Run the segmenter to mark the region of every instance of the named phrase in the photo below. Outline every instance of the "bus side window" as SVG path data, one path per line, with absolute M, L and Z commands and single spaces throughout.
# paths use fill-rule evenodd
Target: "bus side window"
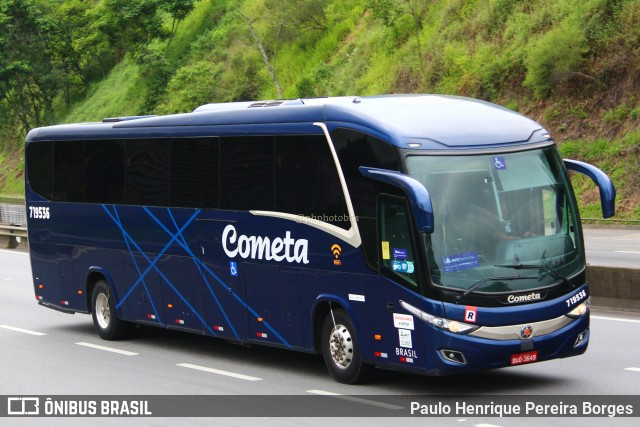
M 221 209 L 232 210 L 263 210 L 270 211 L 274 210 L 274 136 L 246 136 L 244 137 L 225 137 L 220 139 L 220 163 Z
M 376 200 L 374 195 L 383 193 L 392 194 L 399 194 L 395 188 L 386 184 L 366 178 L 359 172 L 359 167 L 363 166 L 391 170 L 399 170 L 397 155 L 392 145 L 385 141 L 356 130 L 344 128 L 337 128 L 331 134 L 332 139 L 342 168 L 356 216 L 362 240 L 362 246 L 368 263 L 371 268 L 377 271 L 378 257 L 376 235 Z
M 31 142 L 27 147 L 26 165 L 28 181 L 31 190 L 43 197 L 51 200 L 53 191 L 53 151 L 54 143 L 51 141 L 39 141 L 35 142 Z
M 381 194 L 378 198 L 378 229 L 381 266 L 382 272 L 410 289 L 416 289 L 418 285 L 416 253 L 409 212 L 405 198 Z
M 348 230 L 350 226 L 348 211 L 336 166 L 326 140 L 323 135 L 282 135 L 276 137 L 275 190 L 275 211 L 308 216 L 326 222 Z
M 83 199 L 85 178 L 83 165 L 84 161 L 84 155 L 81 141 L 58 141 L 54 143 L 53 160 L 54 164 L 53 173 L 53 199 L 57 201 L 76 202 L 81 202 Z

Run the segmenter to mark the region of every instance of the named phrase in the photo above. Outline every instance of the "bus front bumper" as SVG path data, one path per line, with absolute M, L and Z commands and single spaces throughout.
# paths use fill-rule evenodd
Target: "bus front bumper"
M 535 325 L 529 338 L 525 338 L 530 332 L 526 329 L 527 325 L 517 325 L 501 328 L 494 328 L 496 333 L 458 335 L 453 333 L 439 331 L 428 338 L 434 345 L 427 367 L 427 375 L 452 375 L 538 362 L 583 354 L 587 350 L 589 339 L 589 315 L 576 319 L 568 318 L 568 322 L 561 327 L 551 332 L 542 334 L 535 334 Z M 519 337 L 515 337 L 514 331 L 518 331 Z

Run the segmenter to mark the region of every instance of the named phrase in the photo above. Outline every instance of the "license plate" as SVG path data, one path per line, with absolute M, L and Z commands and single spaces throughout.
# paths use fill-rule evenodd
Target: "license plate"
M 538 358 L 538 351 L 532 351 L 528 352 L 520 353 L 511 355 L 511 365 L 517 365 L 536 362 Z

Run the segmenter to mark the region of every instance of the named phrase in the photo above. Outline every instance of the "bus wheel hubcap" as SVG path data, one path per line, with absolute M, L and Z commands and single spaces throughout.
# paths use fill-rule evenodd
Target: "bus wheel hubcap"
M 335 325 L 331 333 L 330 340 L 330 352 L 333 360 L 337 367 L 344 369 L 348 368 L 352 361 L 353 355 L 353 341 L 349 331 L 344 325 Z
M 96 317 L 99 324 L 101 328 L 108 328 L 110 321 L 110 309 L 108 299 L 105 295 L 101 293 L 97 296 L 96 301 Z

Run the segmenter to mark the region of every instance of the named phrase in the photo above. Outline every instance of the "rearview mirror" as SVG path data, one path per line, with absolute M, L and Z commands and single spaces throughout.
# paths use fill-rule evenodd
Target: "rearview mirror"
M 418 227 L 419 232 L 433 233 L 434 229 L 434 225 L 433 210 L 430 195 L 424 186 L 417 180 L 407 175 L 400 172 L 382 169 L 364 167 L 362 166 L 358 169 L 363 176 L 391 185 L 403 191 L 407 197 Z
M 564 159 L 564 163 L 566 168 L 590 177 L 599 188 L 603 217 L 608 218 L 615 215 L 615 203 L 616 191 L 614 185 L 609 176 L 595 166 L 584 162 L 568 159 Z

